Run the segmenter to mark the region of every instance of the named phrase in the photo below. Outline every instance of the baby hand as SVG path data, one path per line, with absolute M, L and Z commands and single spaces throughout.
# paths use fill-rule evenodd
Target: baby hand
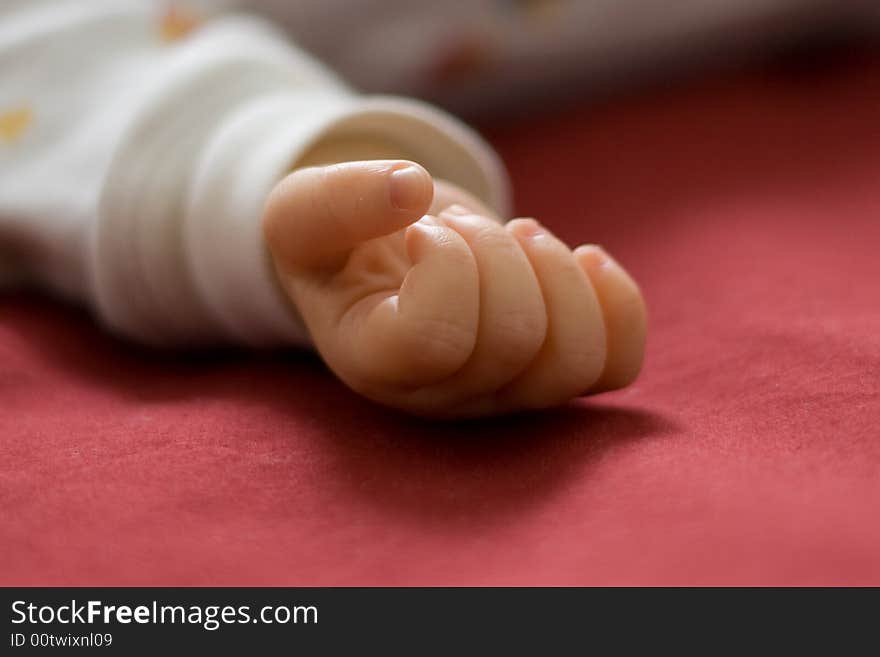
M 378 402 L 428 417 L 470 417 L 557 405 L 581 395 L 622 387 L 633 381 L 641 366 L 645 337 L 645 309 L 638 287 L 624 270 L 597 246 L 582 246 L 572 251 L 533 219 L 516 219 L 503 226 L 465 192 L 438 183 L 438 199 L 432 177 L 414 162 L 396 161 L 355 162 L 296 170 L 276 187 L 267 204 L 263 226 L 281 283 L 297 307 L 325 363 L 351 388 Z M 465 203 L 447 207 L 453 197 Z

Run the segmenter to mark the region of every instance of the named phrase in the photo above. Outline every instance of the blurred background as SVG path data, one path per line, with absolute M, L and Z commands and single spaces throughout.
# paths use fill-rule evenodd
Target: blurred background
M 0 297 L 0 405 L 15 412 L 0 414 L 0 542 L 10 556 L 0 560 L 0 581 L 21 585 L 725 585 L 880 585 L 880 294 L 880 51 L 880 0 L 132 0 L 166 7 L 165 39 L 186 34 L 206 13 L 237 8 L 265 15 L 363 91 L 401 93 L 426 98 L 471 118 L 498 151 L 511 175 L 519 215 L 537 217 L 569 244 L 601 243 L 641 282 L 652 320 L 644 372 L 632 387 L 546 414 L 470 424 L 426 424 L 395 415 L 349 392 L 316 362 L 278 355 L 169 355 L 140 351 L 103 333 L 85 314 L 27 295 Z
M 242 9 L 258 12 L 282 26 L 301 46 L 317 55 L 364 91 L 400 93 L 424 98 L 469 116 L 547 104 L 555 99 L 637 86 L 698 71 L 725 70 L 771 59 L 873 41 L 880 32 L 880 2 L 871 0 L 615 0 L 195 0 L 194 11 Z

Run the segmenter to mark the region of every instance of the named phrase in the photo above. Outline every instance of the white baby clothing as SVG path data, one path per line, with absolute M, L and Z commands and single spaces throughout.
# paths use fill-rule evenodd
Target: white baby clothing
M 267 195 L 307 148 L 326 136 L 367 135 L 384 139 L 435 175 L 462 186 L 503 214 L 508 210 L 508 182 L 496 155 L 472 130 L 448 115 L 414 100 L 358 95 L 329 70 L 289 42 L 269 24 L 253 17 L 223 14 L 199 25 L 153 0 L 4 0 L 0 7 L 0 284 L 29 279 L 91 306 L 107 326 L 129 338 L 160 345 L 235 342 L 254 346 L 305 343 L 309 340 L 290 303 L 277 285 L 259 224 Z
M 508 182 L 496 155 L 474 132 L 449 115 L 420 102 L 390 96 L 359 96 L 336 75 L 271 26 L 276 25 L 365 88 L 419 93 L 462 108 L 495 103 L 526 87 L 531 88 L 674 53 L 682 54 L 692 45 L 731 42 L 749 44 L 835 17 L 877 24 L 877 0 L 690 0 L 673 4 L 639 0 L 299 0 L 0 0 L 0 286 L 30 280 L 91 306 L 105 324 L 125 336 L 154 344 L 237 342 L 252 345 L 307 343 L 307 336 L 288 299 L 278 289 L 259 225 L 266 194 L 308 148 L 324 138 L 365 135 L 385 140 L 436 175 L 460 185 L 506 216 L 509 208 Z

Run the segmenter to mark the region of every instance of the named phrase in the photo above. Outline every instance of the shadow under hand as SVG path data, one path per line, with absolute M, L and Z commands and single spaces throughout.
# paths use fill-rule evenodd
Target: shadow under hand
M 452 423 L 432 422 L 405 417 L 365 402 L 344 400 L 339 405 L 314 411 L 328 419 L 328 424 L 319 434 L 337 464 L 339 475 L 361 500 L 381 508 L 382 512 L 404 515 L 409 522 L 441 526 L 446 530 L 503 523 L 507 516 L 550 501 L 558 493 L 590 474 L 591 467 L 614 452 L 638 440 L 674 432 L 676 424 L 653 412 L 601 405 L 579 400 L 563 407 L 537 413 Z
M 132 408 L 148 406 L 153 414 L 185 408 L 196 420 L 168 430 L 180 433 L 215 422 L 218 411 L 230 426 L 229 436 L 216 431 L 200 439 L 206 451 L 219 441 L 236 442 L 234 468 L 247 468 L 256 450 L 279 449 L 297 455 L 267 474 L 283 492 L 305 466 L 301 454 L 321 467 L 316 485 L 377 513 L 403 516 L 406 522 L 453 530 L 504 522 L 504 518 L 553 499 L 554 495 L 590 474 L 591 466 L 632 442 L 677 431 L 674 423 L 656 413 L 581 400 L 549 411 L 465 422 L 431 422 L 410 417 L 366 401 L 342 385 L 315 357 L 304 354 L 230 351 L 167 352 L 139 348 L 107 336 L 80 311 L 32 297 L 19 297 L 4 304 L 23 359 L 19 367 L 45 369 L 40 385 L 69 385 L 86 390 L 99 387 Z

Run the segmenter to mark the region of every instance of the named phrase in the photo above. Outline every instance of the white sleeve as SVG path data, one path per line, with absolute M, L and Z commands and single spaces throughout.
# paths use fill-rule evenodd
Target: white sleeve
M 152 0 L 5 0 L 0 10 L 0 276 L 16 265 L 43 284 L 91 305 L 106 324 L 123 335 L 153 344 L 235 342 L 253 345 L 308 343 L 304 329 L 276 282 L 259 224 L 266 194 L 310 146 L 327 136 L 362 135 L 385 137 L 436 175 L 461 185 L 501 212 L 508 211 L 507 180 L 495 155 L 476 134 L 454 119 L 423 104 L 398 98 L 359 96 L 313 59 L 290 45 L 265 22 L 242 16 L 220 16 L 184 36 L 180 18 L 164 14 Z

